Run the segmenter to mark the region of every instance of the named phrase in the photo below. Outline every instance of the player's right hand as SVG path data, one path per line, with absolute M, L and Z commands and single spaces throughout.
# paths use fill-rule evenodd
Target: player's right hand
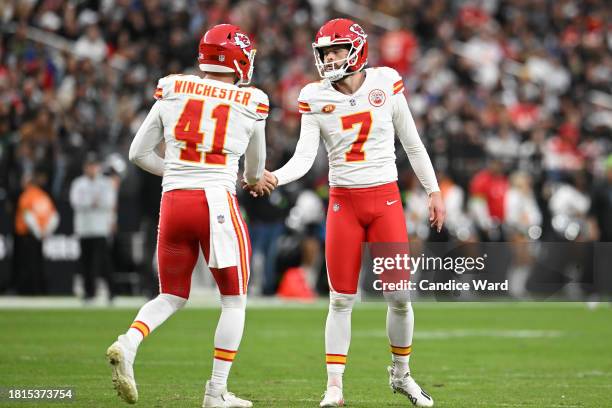
M 243 181 L 243 189 L 247 190 L 254 197 L 260 197 L 264 195 L 269 195 L 276 187 L 278 183 L 277 179 L 269 170 L 264 170 L 264 174 L 256 184 L 250 185 Z
M 263 196 L 264 192 L 259 183 L 259 182 L 253 185 L 250 185 L 243 181 L 243 189 L 248 191 L 251 196 L 255 197 L 255 198 Z
M 436 228 L 437 232 L 441 231 L 445 218 L 446 214 L 445 205 L 442 197 L 440 191 L 436 192 L 432 192 L 429 196 L 429 219 L 431 226 Z

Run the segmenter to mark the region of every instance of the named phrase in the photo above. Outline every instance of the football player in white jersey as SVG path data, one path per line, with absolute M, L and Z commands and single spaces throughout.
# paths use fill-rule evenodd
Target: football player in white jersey
M 408 237 L 397 181 L 398 176 L 395 160 L 395 135 L 397 135 L 418 178 L 429 195 L 430 223 L 440 231 L 444 220 L 445 210 L 431 161 L 419 136 L 405 97 L 402 79 L 394 69 L 383 67 L 366 69 L 368 46 L 366 33 L 358 24 L 346 19 L 334 19 L 323 25 L 316 35 L 313 50 L 317 68 L 323 80 L 306 85 L 301 91 L 298 100 L 301 116 L 301 132 L 294 156 L 280 169 L 264 176 L 273 183 L 282 185 L 300 178 L 312 167 L 321 137 L 328 153 L 330 194 L 326 226 L 326 261 L 330 286 L 330 305 L 325 334 L 328 383 L 321 407 L 343 406 L 342 381 L 350 341 L 352 308 L 357 290 L 361 259 L 362 242 L 408 243 Z M 408 364 L 411 352 L 414 322 L 411 304 L 406 292 L 385 292 L 385 297 L 388 303 L 387 328 L 393 366 L 388 368 L 390 386 L 396 392 L 404 394 L 415 406 L 426 407 L 433 406 L 433 401 L 411 377 Z
M 189 296 L 191 275 L 201 249 L 221 293 L 222 311 L 215 334 L 212 378 L 206 383 L 203 407 L 251 407 L 252 403 L 227 392 L 227 379 L 243 333 L 251 247 L 246 225 L 241 217 L 235 194 L 239 158 L 245 153 L 244 181 L 260 194 L 265 192 L 260 180 L 265 167 L 265 122 L 268 112 L 268 97 L 258 88 L 237 86 L 250 83 L 255 52 L 248 37 L 237 26 L 222 24 L 209 29 L 199 43 L 199 67 L 204 73 L 203 77 L 192 75 L 173 75 L 160 79 L 154 96 L 157 100 L 135 136 L 129 151 L 130 160 L 144 170 L 163 177 L 163 187 L 157 248 L 160 294 L 141 308 L 131 326 L 106 352 L 112 368 L 112 380 L 120 397 L 131 404 L 137 401 L 138 394 L 133 373 L 133 364 L 137 349 L 142 340 L 185 304 Z M 163 159 L 154 150 L 163 140 L 166 146 Z

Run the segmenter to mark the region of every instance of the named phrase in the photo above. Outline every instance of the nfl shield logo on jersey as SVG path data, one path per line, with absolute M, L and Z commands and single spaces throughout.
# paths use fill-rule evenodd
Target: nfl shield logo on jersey
M 217 216 L 217 219 L 218 223 L 223 224 L 225 222 L 225 218 L 224 215 L 221 214 Z
M 385 93 L 382 90 L 378 89 L 373 89 L 369 94 L 369 101 L 371 105 L 375 107 L 379 107 L 383 105 L 385 103 L 386 97 Z
M 340 204 L 336 203 L 334 203 L 333 207 L 333 211 L 336 212 L 338 212 L 340 209 Z

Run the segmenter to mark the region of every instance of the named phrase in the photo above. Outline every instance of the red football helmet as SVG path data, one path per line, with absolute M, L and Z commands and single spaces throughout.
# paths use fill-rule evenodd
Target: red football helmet
M 207 72 L 234 72 L 238 77 L 237 84 L 244 85 L 248 84 L 251 80 L 254 64 L 254 59 L 256 51 L 253 47 L 249 38 L 238 26 L 227 24 L 221 24 L 215 26 L 206 32 L 200 41 L 199 46 L 199 55 L 198 60 L 200 70 Z
M 367 35 L 361 26 L 353 21 L 348 19 L 339 18 L 331 20 L 326 23 L 320 28 L 315 37 L 315 41 L 312 45 L 317 68 L 321 77 L 326 78 L 332 81 L 336 81 L 349 74 L 361 71 L 367 63 L 368 44 L 367 43 Z M 336 70 L 333 63 L 324 64 L 323 48 L 339 44 L 345 44 L 350 46 L 347 58 L 336 62 L 343 62 L 342 66 Z

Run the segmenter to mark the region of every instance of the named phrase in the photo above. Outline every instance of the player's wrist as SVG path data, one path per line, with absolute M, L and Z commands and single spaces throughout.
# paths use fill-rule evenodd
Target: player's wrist
M 277 187 L 279 183 L 279 179 L 278 179 L 277 175 L 272 172 L 269 172 L 269 174 L 272 179 L 272 180 L 274 187 Z

